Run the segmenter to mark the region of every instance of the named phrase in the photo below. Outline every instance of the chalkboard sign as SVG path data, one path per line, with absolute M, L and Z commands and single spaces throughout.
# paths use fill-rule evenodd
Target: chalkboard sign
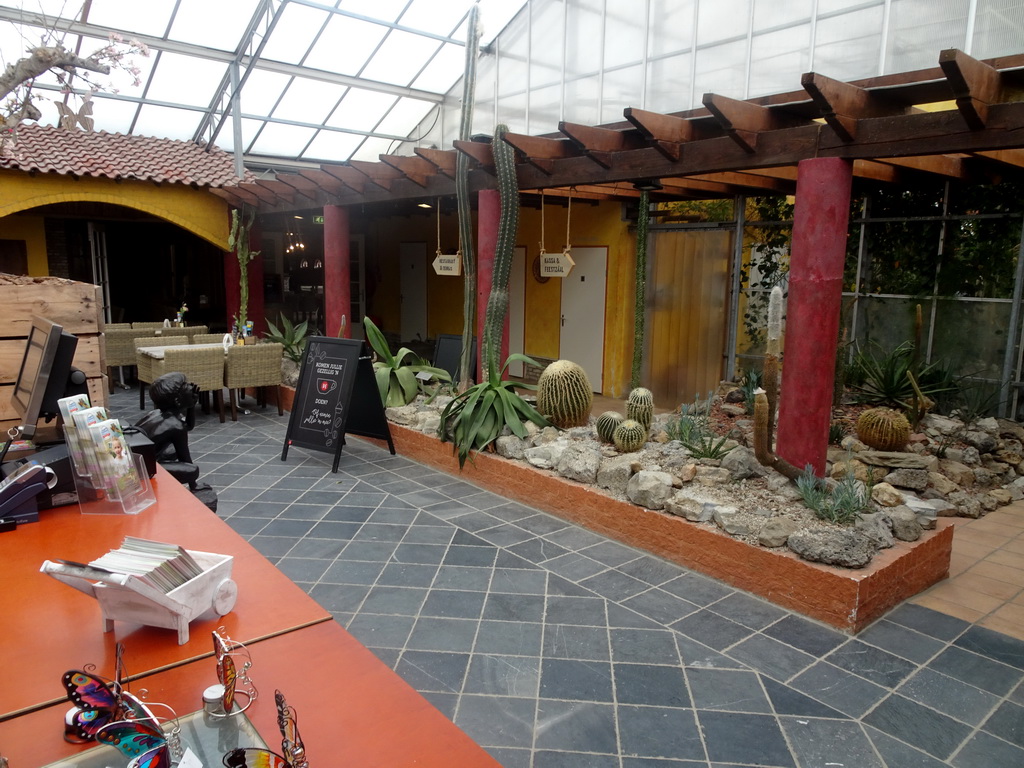
M 363 342 L 358 340 L 323 337 L 310 337 L 302 359 L 299 377 L 281 458 L 286 461 L 289 446 L 295 446 L 334 454 L 333 471 L 337 472 L 346 431 L 387 440 L 393 455 L 394 449 L 389 430 L 375 382 L 369 358 L 362 355 Z M 354 404 L 354 393 L 359 390 L 358 407 Z M 374 395 L 370 398 L 367 389 Z
M 447 371 L 450 375 L 453 382 L 458 381 L 462 349 L 462 335 L 448 334 L 439 334 L 436 341 L 433 362 L 433 366 Z M 470 366 L 470 375 L 475 377 L 477 364 L 477 338 L 473 336 Z

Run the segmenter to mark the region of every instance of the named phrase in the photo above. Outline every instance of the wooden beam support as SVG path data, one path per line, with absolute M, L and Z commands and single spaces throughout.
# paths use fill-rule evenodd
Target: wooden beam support
M 258 197 L 262 202 L 272 206 L 278 205 L 281 200 L 275 193 L 265 187 L 254 182 L 246 182 L 245 188 Z
M 712 93 L 705 93 L 702 100 L 705 107 L 710 111 L 724 131 L 746 152 L 751 154 L 755 152 L 759 133 L 779 127 L 768 108 L 745 101 L 738 100 Z
M 353 191 L 357 193 L 362 193 L 366 190 L 367 178 L 352 167 L 347 165 L 323 164 L 320 167 L 324 172 L 336 178 Z
M 748 189 L 763 190 L 785 194 L 793 194 L 795 190 L 795 177 L 793 181 L 753 173 L 731 172 L 704 174 L 684 177 L 688 180 L 710 181 L 728 185 L 733 188 Z M 749 190 L 744 193 L 749 194 Z
M 407 156 L 380 154 L 379 157 L 382 162 L 400 172 L 420 187 L 426 188 L 430 177 L 436 175 L 437 169 L 431 162 L 417 155 Z
M 441 150 L 425 148 L 417 148 L 413 150 L 417 155 L 424 158 L 437 168 L 439 172 L 452 179 L 455 178 L 456 159 L 457 155 L 456 150 Z
M 240 209 L 245 205 L 245 201 L 239 197 L 236 196 L 233 192 L 227 190 L 237 190 L 237 186 L 227 188 L 210 188 L 211 193 L 223 199 L 234 207 Z
M 971 175 L 968 165 L 963 158 L 946 155 L 931 155 L 927 156 L 899 158 L 882 158 L 878 159 L 879 164 L 888 164 L 902 168 L 915 170 L 959 180 L 969 180 Z
M 453 143 L 456 150 L 460 151 L 468 157 L 474 160 L 486 171 L 494 176 L 494 160 L 492 148 L 490 142 L 482 142 L 455 140 Z
M 335 196 L 341 195 L 346 193 L 346 186 L 338 179 L 325 171 L 317 169 L 302 169 L 299 174 L 313 182 L 319 188 L 328 194 Z
M 952 90 L 958 109 L 969 127 L 973 130 L 980 130 L 988 124 L 989 106 L 999 102 L 1002 89 L 1001 76 L 998 70 L 956 49 L 948 49 L 941 52 L 939 59 L 939 64 Z
M 812 100 L 822 117 L 843 142 L 856 141 L 858 119 L 906 113 L 906 109 L 893 103 L 885 103 L 866 89 L 813 72 L 808 72 L 801 75 L 801 84 Z
M 623 113 L 626 120 L 636 127 L 649 143 L 669 160 L 678 161 L 681 157 L 683 144 L 696 139 L 696 131 L 694 123 L 687 119 L 633 108 L 626 108 Z
M 1008 150 L 985 151 L 974 153 L 976 156 L 1008 165 L 1020 168 L 1024 168 L 1024 149 L 1006 149 Z
M 558 126 L 558 130 L 565 135 L 589 157 L 604 168 L 611 168 L 611 157 L 613 153 L 641 148 L 647 144 L 638 132 L 589 126 L 561 121 Z
M 505 141 L 523 154 L 525 161 L 544 173 L 550 175 L 553 171 L 555 160 L 581 156 L 581 151 L 572 141 L 560 139 L 554 139 L 511 133 L 505 133 Z
M 349 160 L 349 165 L 357 171 L 363 174 L 370 182 L 387 191 L 390 191 L 392 184 L 396 179 L 404 177 L 403 173 L 395 168 L 380 162 Z
M 291 187 L 302 196 L 314 202 L 319 204 L 317 193 L 319 192 L 319 186 L 307 178 L 302 176 L 297 173 L 279 173 L 276 180 Z
M 294 188 L 277 180 L 263 179 L 257 179 L 254 183 L 260 185 L 269 190 L 282 200 L 290 204 L 294 204 L 295 192 Z

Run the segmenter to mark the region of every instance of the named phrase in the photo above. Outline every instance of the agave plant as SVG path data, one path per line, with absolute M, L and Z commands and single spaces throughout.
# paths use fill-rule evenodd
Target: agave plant
M 400 407 L 413 401 L 421 389 L 421 379 L 416 375 L 422 372 L 429 372 L 432 378 L 447 382 L 452 381 L 449 373 L 442 369 L 428 365 L 414 352 L 406 347 L 400 348 L 396 354 L 392 356 L 384 335 L 369 318 L 365 316 L 364 323 L 366 339 L 378 358 L 373 364 L 375 376 L 382 401 L 386 407 Z
M 549 426 L 549 422 L 531 405 L 520 396 L 516 389 L 536 390 L 536 386 L 502 379 L 512 361 L 520 361 L 536 366 L 536 362 L 524 355 L 516 353 L 509 356 L 500 372 L 493 366 L 489 366 L 488 379 L 470 388 L 449 402 L 442 413 L 439 435 L 443 443 L 452 440 L 461 469 L 472 451 L 485 449 L 502 434 L 506 426 L 516 436 L 524 438 L 528 435 L 522 420 L 528 420 L 540 426 Z
M 269 330 L 263 334 L 268 341 L 282 343 L 285 356 L 296 363 L 300 362 L 304 350 L 306 338 L 308 334 L 308 327 L 307 320 L 295 325 L 281 312 L 280 317 L 281 324 L 280 329 L 268 319 L 265 321 Z

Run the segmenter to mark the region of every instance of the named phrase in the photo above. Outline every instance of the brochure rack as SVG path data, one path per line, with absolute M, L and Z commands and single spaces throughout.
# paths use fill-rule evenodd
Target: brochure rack
M 82 513 L 95 514 L 138 514 L 156 502 L 154 492 L 149 481 L 149 475 L 143 455 L 132 453 L 127 454 L 135 470 L 130 476 L 130 482 L 120 483 L 122 487 L 118 488 L 117 478 L 103 477 L 99 471 L 90 469 L 82 458 L 81 438 L 73 434 L 69 436 L 65 426 L 66 439 L 76 447 L 72 451 L 75 483 Z
M 203 573 L 167 593 L 145 583 L 135 576 L 114 573 L 93 568 L 45 560 L 40 570 L 96 599 L 100 604 L 105 632 L 111 632 L 117 620 L 177 630 L 179 646 L 185 644 L 189 638 L 189 622 L 204 615 L 223 616 L 232 610 L 237 599 L 237 585 L 231 578 L 233 560 L 232 556 L 196 551 L 188 552 L 203 569 Z

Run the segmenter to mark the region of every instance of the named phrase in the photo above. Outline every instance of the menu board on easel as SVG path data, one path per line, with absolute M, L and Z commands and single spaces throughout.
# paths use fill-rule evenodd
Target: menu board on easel
M 335 454 L 332 469 L 337 472 L 346 431 L 387 440 L 394 453 L 390 434 L 368 357 L 361 357 L 363 342 L 358 340 L 316 336 L 309 339 L 303 357 L 282 453 L 282 460 L 286 460 L 289 447 L 293 446 Z

